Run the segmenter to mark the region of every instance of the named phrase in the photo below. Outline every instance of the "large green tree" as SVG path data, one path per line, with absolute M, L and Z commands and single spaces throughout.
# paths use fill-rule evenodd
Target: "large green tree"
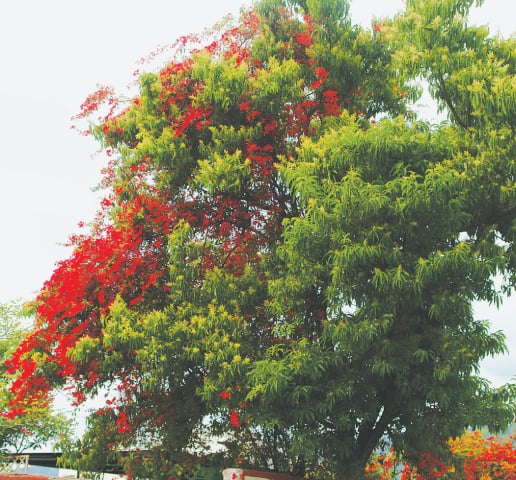
M 188 474 L 204 443 L 218 437 L 226 446 L 226 462 L 243 462 L 314 477 L 359 478 L 372 452 L 387 441 L 410 459 L 471 424 L 502 429 L 514 416 L 514 390 L 511 386 L 495 389 L 477 375 L 481 359 L 505 351 L 503 335 L 472 315 L 473 300 L 501 301 L 495 278 L 508 293 L 513 288 L 516 193 L 514 178 L 515 40 L 490 37 L 486 29 L 468 26 L 467 14 L 473 0 L 411 0 L 397 18 L 374 23 L 370 30 L 352 24 L 346 0 L 262 1 L 234 24 L 211 32 L 205 46 L 185 37 L 178 41 L 179 55 L 157 73 L 141 74 L 139 94 L 128 103 L 120 103 L 108 88 L 100 89 L 85 102 L 80 117 L 88 117 L 102 104 L 109 109 L 90 129 L 109 154 L 103 186 L 109 192 L 90 231 L 73 239 L 73 255 L 59 264 L 36 300 L 37 326 L 12 356 L 9 370 L 20 373 L 16 386 L 19 400 L 65 386 L 72 389 L 78 403 L 88 396 L 106 394 L 105 405 L 90 416 L 89 429 L 69 459 L 82 470 L 94 470 L 118 459 L 120 449 L 134 452 L 121 460 L 134 478 L 166 478 Z M 425 84 L 449 120 L 439 125 L 429 125 L 408 108 Z

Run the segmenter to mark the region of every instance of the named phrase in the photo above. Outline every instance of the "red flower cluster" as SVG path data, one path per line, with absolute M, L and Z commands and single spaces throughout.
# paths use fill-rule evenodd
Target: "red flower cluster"
M 365 473 L 367 478 L 373 478 L 388 479 L 395 478 L 396 473 L 401 468 L 400 480 L 427 480 L 456 477 L 466 480 L 488 479 L 493 480 L 506 480 L 516 478 L 516 433 L 507 438 L 483 435 L 481 431 L 465 432 L 465 434 L 455 439 L 450 439 L 448 443 L 451 455 L 447 463 L 442 461 L 436 454 L 425 452 L 420 455 L 417 466 L 413 467 L 397 458 L 392 451 L 387 455 L 383 455 L 367 467 Z
M 131 428 L 128 422 L 127 414 L 124 411 L 120 412 L 116 421 L 117 426 L 117 430 L 119 434 L 127 433 L 131 431 Z
M 238 413 L 235 411 L 231 409 L 229 414 L 230 424 L 233 427 L 237 429 L 241 427 L 240 419 Z
M 231 399 L 231 395 L 228 391 L 224 391 L 219 393 L 219 397 L 224 400 L 228 400 Z
M 323 68 L 322 67 L 318 67 L 314 69 L 314 72 L 317 78 L 318 79 L 311 84 L 311 88 L 315 90 L 326 82 L 329 76 L 329 72 Z

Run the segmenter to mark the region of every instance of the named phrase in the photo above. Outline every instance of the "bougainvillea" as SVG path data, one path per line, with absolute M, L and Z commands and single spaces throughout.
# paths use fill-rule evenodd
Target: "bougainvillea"
M 82 470 L 101 470 L 106 463 L 121 461 L 133 478 L 175 479 L 198 463 L 204 444 L 220 438 L 231 461 L 296 472 L 334 471 L 338 478 L 356 478 L 385 434 L 393 439 L 397 451 L 412 441 L 419 452 L 427 446 L 417 433 L 428 428 L 428 440 L 456 433 L 479 414 L 480 405 L 493 405 L 490 422 L 500 426 L 511 414 L 506 389 L 496 393 L 471 374 L 482 357 L 503 351 L 502 338 L 473 320 L 469 309 L 472 298 L 495 299 L 492 281 L 495 272 L 510 271 L 511 249 L 496 249 L 485 224 L 493 191 L 478 199 L 480 181 L 503 193 L 493 211 L 511 211 L 515 189 L 475 162 L 509 149 L 506 138 L 482 142 L 487 118 L 493 118 L 490 130 L 506 128 L 504 116 L 488 115 L 471 137 L 464 134 L 462 112 L 453 107 L 462 88 L 440 92 L 452 115 L 451 124 L 435 130 L 424 122 L 411 123 L 407 103 L 417 97 L 414 81 L 421 74 L 403 53 L 413 19 L 410 8 L 406 17 L 374 25 L 370 30 L 352 25 L 347 1 L 262 1 L 232 24 L 199 37 L 181 37 L 176 43 L 177 53 L 155 73 L 139 73 L 139 94 L 129 101 L 120 100 L 109 87 L 91 94 L 75 120 L 94 119 L 91 131 L 107 153 L 102 184 L 106 194 L 97 217 L 84 234 L 70 239 L 73 253 L 58 265 L 35 300 L 36 328 L 21 344 L 8 365 L 16 375 L 12 414 L 23 414 L 23 404 L 30 398 L 44 398 L 56 387 L 69 390 L 78 404 L 98 395 L 105 401 L 89 418 L 89 428 L 67 460 Z M 480 54 L 503 57 L 510 46 L 493 46 L 482 32 L 464 31 L 475 36 Z M 446 10 L 417 8 L 463 27 L 464 18 Z M 497 220 L 504 242 L 511 246 L 513 231 L 502 214 Z M 418 59 L 429 55 L 428 44 L 418 37 L 414 48 L 420 48 Z M 467 337 L 471 355 L 462 350 Z M 460 35 L 452 41 L 464 48 Z

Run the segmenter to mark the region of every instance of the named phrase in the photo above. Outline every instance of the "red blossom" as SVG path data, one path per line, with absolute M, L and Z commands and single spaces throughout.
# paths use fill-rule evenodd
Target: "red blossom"
M 297 43 L 304 47 L 308 47 L 311 45 L 312 41 L 310 34 L 306 32 L 302 32 L 295 35 L 295 36 Z
M 338 92 L 331 90 L 327 90 L 323 92 L 324 108 L 324 114 L 331 116 L 336 116 L 340 114 L 342 110 L 339 101 Z
M 117 426 L 117 430 L 119 434 L 127 433 L 131 431 L 131 428 L 128 422 L 128 418 L 126 413 L 122 411 L 118 415 L 116 422 Z
M 230 425 L 235 428 L 237 429 L 241 427 L 241 425 L 238 413 L 235 411 L 231 409 L 229 415 Z
M 329 72 L 323 68 L 322 67 L 318 67 L 314 69 L 314 72 L 317 78 L 317 80 L 312 83 L 311 86 L 312 89 L 315 89 L 319 87 L 326 82 L 329 76 Z
M 221 399 L 228 400 L 231 398 L 231 394 L 227 391 L 223 391 L 218 394 Z
M 252 106 L 252 102 L 250 101 L 246 101 L 240 103 L 239 107 L 241 111 L 248 112 L 250 111 Z

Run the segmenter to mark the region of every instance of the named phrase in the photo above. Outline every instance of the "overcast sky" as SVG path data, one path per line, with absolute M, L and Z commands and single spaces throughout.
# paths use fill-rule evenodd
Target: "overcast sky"
M 67 256 L 70 252 L 60 245 L 76 230 L 78 222 L 91 220 L 97 209 L 100 195 L 91 189 L 100 181 L 101 158 L 91 158 L 98 147 L 91 138 L 82 137 L 70 129 L 70 118 L 79 111 L 80 104 L 99 84 L 115 86 L 121 94 L 131 81 L 139 59 L 160 46 L 169 44 L 180 35 L 202 30 L 229 13 L 237 14 L 240 8 L 252 1 L 216 0 L 91 0 L 84 2 L 65 0 L 13 0 L 0 2 L 0 166 L 2 218 L 0 241 L 0 301 L 31 298 L 51 275 L 55 262 Z M 509 301 L 499 312 L 481 305 L 477 309 L 479 316 L 493 319 L 494 329 L 505 329 L 512 355 L 485 362 L 482 373 L 498 385 L 516 374 L 516 324 L 514 320 L 516 301 Z M 489 23 L 493 31 L 509 36 L 514 30 L 515 0 L 486 0 L 485 5 L 473 14 L 475 23 Z M 368 24 L 373 16 L 389 15 L 402 8 L 402 0 L 356 0 L 351 4 L 354 21 Z

